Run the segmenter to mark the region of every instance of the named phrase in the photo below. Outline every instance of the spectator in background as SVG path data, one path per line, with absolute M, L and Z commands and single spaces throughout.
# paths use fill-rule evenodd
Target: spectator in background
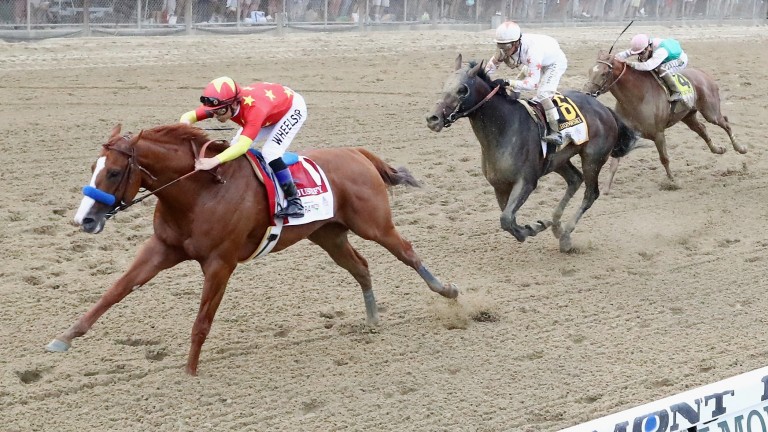
M 374 21 L 377 22 L 381 21 L 381 17 L 386 13 L 386 10 L 389 6 L 389 0 L 371 0 L 374 8 Z

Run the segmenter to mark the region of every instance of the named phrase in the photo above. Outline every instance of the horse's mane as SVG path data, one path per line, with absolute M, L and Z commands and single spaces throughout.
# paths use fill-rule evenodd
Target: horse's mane
M 170 143 L 182 142 L 187 145 L 191 140 L 197 144 L 202 144 L 210 140 L 206 132 L 199 128 L 182 123 L 177 123 L 173 124 L 157 126 L 153 128 L 142 131 L 142 135 L 155 140 Z
M 481 67 L 477 73 L 477 77 L 478 77 L 488 84 L 488 86 L 492 89 L 499 84 L 502 86 L 500 90 L 504 90 L 496 93 L 495 97 L 503 97 L 509 102 L 513 102 L 517 101 L 517 97 L 514 93 L 510 94 L 510 93 L 506 91 L 507 85 L 504 83 L 496 82 L 487 74 L 485 70 Z M 471 69 L 479 64 L 473 60 L 468 63 L 468 68 Z

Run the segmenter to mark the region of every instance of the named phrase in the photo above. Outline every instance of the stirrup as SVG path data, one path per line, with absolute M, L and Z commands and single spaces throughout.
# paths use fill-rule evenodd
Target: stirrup
M 678 92 L 676 93 L 671 93 L 668 99 L 671 102 L 680 101 L 684 100 L 683 99 L 682 95 Z
M 295 197 L 288 200 L 285 206 L 276 212 L 274 216 L 282 218 L 285 217 L 296 218 L 300 218 L 304 217 L 304 208 L 299 198 Z
M 559 132 L 555 132 L 557 133 L 551 133 L 547 135 L 542 138 L 546 143 L 555 145 L 555 151 L 557 151 L 557 148 L 561 146 L 563 143 L 563 138 L 561 133 Z

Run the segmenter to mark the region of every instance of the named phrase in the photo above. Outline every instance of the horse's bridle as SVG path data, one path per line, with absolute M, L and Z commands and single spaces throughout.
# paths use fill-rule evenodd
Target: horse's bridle
M 460 109 L 464 100 L 469 94 L 469 90 L 466 95 L 458 97 L 460 101 L 457 105 L 453 112 L 447 116 L 443 120 L 443 127 L 447 128 L 451 126 L 454 122 L 463 117 L 465 117 L 479 108 L 487 102 L 492 97 L 497 93 L 501 86 L 499 85 L 493 88 L 486 97 L 469 109 L 465 111 L 461 112 Z M 465 86 L 467 84 L 461 84 Z
M 145 195 L 127 204 L 124 200 L 130 180 L 132 172 L 134 168 L 139 171 L 144 172 L 154 180 L 157 179 L 149 171 L 139 165 L 137 161 L 135 147 L 129 145 L 130 151 L 128 151 L 115 147 L 115 143 L 107 143 L 102 146 L 106 151 L 114 151 L 127 157 L 128 159 L 128 164 L 126 169 L 123 173 L 116 189 L 118 192 L 122 190 L 120 197 L 119 204 L 106 213 L 106 219 L 108 220 L 120 211 L 124 210 L 137 203 L 145 199 L 154 192 Z M 128 134 L 122 136 L 123 140 L 130 142 L 132 135 Z M 110 195 L 106 192 L 102 191 L 100 192 Z
M 162 186 L 139 197 L 134 199 L 127 204 L 124 199 L 130 179 L 131 173 L 134 168 L 146 174 L 153 180 L 158 180 L 148 170 L 139 165 L 136 155 L 136 151 L 134 146 L 129 146 L 130 152 L 116 147 L 115 144 L 106 143 L 102 147 L 108 151 L 114 151 L 128 157 L 128 165 L 121 178 L 118 184 L 117 192 L 122 189 L 121 198 L 119 204 L 106 213 L 105 217 L 107 220 L 114 216 L 120 211 L 124 210 L 140 202 L 179 181 L 197 172 L 196 169 L 169 182 Z M 85 194 L 95 200 L 109 205 L 102 197 Z M 117 201 L 115 196 L 106 192 L 97 189 L 100 195 L 104 195 L 111 196 L 113 202 Z M 208 145 L 214 141 L 212 140 L 207 142 L 203 145 L 199 154 L 203 155 Z M 198 153 L 194 142 L 190 142 L 196 160 L 198 157 Z M 221 184 L 226 182 L 217 174 L 209 171 Z M 129 133 L 121 137 L 126 141 L 130 142 L 132 137 Z
M 600 84 L 595 83 L 590 81 L 590 83 L 595 85 L 599 88 L 593 93 L 588 93 L 590 96 L 597 97 L 605 93 L 618 82 L 626 71 L 628 66 L 623 62 L 623 68 L 618 77 L 617 77 L 607 85 L 608 81 L 613 77 L 613 65 L 611 62 L 603 60 L 597 60 L 597 63 L 606 65 L 608 68 L 608 72 Z

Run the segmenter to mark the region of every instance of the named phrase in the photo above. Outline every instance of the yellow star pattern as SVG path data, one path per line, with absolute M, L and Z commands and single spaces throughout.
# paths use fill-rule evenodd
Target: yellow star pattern
M 273 93 L 272 90 L 265 90 L 265 96 L 271 100 L 272 101 L 274 101 L 276 97 Z
M 283 87 L 285 94 L 289 97 L 291 97 L 294 92 L 290 89 L 286 87 Z
M 246 105 L 252 106 L 254 99 L 249 95 L 243 99 L 243 104 Z
M 267 127 L 271 125 L 273 123 L 269 121 L 267 122 L 263 125 L 263 127 Z

